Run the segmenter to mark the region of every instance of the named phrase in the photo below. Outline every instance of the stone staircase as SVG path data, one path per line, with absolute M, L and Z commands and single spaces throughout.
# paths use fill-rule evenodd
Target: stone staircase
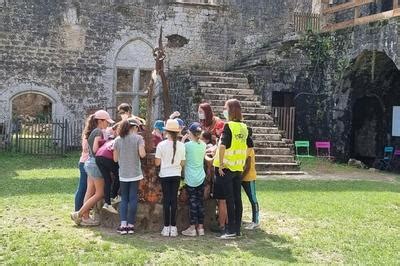
M 192 89 L 195 94 L 200 95 L 203 100 L 211 104 L 214 113 L 218 115 L 222 114 L 224 104 L 226 100 L 234 98 L 238 99 L 241 103 L 245 123 L 253 129 L 253 139 L 255 144 L 256 158 L 256 168 L 259 176 L 282 174 L 301 174 L 298 163 L 295 161 L 293 145 L 291 141 L 283 138 L 282 133 L 274 124 L 272 117 L 268 114 L 271 110 L 270 107 L 262 105 L 260 96 L 254 94 L 254 90 L 250 89 L 246 75 L 242 73 L 232 72 L 221 72 L 199 71 L 197 72 L 191 72 L 191 77 L 197 84 L 197 89 Z

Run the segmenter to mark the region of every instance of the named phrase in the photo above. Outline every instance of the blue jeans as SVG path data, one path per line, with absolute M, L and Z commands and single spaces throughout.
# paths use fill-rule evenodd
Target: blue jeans
M 79 165 L 80 175 L 79 182 L 77 190 L 75 194 L 75 211 L 79 211 L 81 208 L 83 204 L 87 188 L 87 174 L 84 168 L 84 163 L 80 162 Z
M 121 200 L 119 214 L 120 212 L 120 218 L 121 222 L 126 220 L 128 224 L 130 224 L 134 225 L 136 220 L 136 216 L 138 199 L 138 189 L 139 181 L 125 182 L 121 181 L 120 184 Z M 128 212 L 128 208 L 129 206 L 129 210 Z

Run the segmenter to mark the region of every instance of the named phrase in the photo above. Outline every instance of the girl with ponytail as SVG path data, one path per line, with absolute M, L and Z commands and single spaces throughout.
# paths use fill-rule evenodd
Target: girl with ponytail
M 178 134 L 180 132 L 179 123 L 175 120 L 169 119 L 164 127 L 167 137 L 167 139 L 159 143 L 156 150 L 155 161 L 156 166 L 161 166 L 159 175 L 161 179 L 162 190 L 163 194 L 164 227 L 161 233 L 162 236 L 169 236 L 176 237 L 178 233 L 176 225 L 177 198 L 178 194 L 178 190 L 182 173 L 182 168 L 185 163 L 185 147 L 183 143 L 177 140 Z

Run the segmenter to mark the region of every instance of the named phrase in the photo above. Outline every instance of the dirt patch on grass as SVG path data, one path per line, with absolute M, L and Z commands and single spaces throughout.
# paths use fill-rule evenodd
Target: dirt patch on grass
M 367 170 L 353 170 L 355 171 L 339 172 L 334 173 L 308 172 L 302 175 L 277 175 L 273 176 L 263 177 L 263 179 L 272 180 L 282 179 L 301 180 L 362 180 L 379 181 L 394 182 L 398 182 L 399 178 L 399 175 L 389 173 L 377 172 L 372 173 Z

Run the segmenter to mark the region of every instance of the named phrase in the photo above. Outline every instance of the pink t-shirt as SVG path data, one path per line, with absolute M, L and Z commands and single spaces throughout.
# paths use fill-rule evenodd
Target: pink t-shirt
M 96 155 L 96 156 L 105 157 L 105 158 L 113 160 L 113 152 L 114 146 L 113 148 L 114 142 L 114 140 L 109 140 L 111 141 L 108 141 L 97 150 Z
M 82 141 L 82 150 L 80 160 L 80 161 L 78 162 L 83 163 L 88 159 L 89 155 L 89 147 L 87 139 L 84 138 Z

